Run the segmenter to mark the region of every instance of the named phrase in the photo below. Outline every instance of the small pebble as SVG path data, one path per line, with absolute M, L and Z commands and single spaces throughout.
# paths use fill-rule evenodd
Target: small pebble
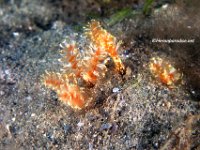
M 167 9 L 168 5 L 169 4 L 166 4 L 162 6 L 163 9 Z
M 71 126 L 67 124 L 64 124 L 63 128 L 64 130 L 65 135 L 66 133 L 70 132 L 71 128 Z
M 4 91 L 0 91 L 0 95 L 2 96 L 6 93 Z
M 8 75 L 10 75 L 10 70 L 6 69 L 8 70 L 5 70 L 5 74 Z
M 91 143 L 89 143 L 89 150 L 93 150 L 93 144 Z
M 113 88 L 112 92 L 114 93 L 118 93 L 120 90 L 121 89 L 114 87 L 116 88 Z
M 31 96 L 27 96 L 26 99 L 27 101 L 31 101 L 32 99 L 32 97 Z
M 100 130 L 104 130 L 108 129 L 112 127 L 112 124 L 108 123 L 104 124 L 102 124 L 100 128 Z
M 33 113 L 32 112 L 31 117 L 35 117 L 36 115 L 37 114 Z
M 13 32 L 13 36 L 15 37 L 19 36 L 19 33 L 17 32 Z
M 79 122 L 77 125 L 79 128 L 83 126 L 85 124 L 83 122 Z

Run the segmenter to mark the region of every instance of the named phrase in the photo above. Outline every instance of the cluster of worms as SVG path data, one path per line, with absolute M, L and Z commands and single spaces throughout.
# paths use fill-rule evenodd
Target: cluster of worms
M 175 84 L 179 81 L 180 81 L 181 77 L 181 75 L 175 67 L 171 65 L 168 61 L 161 59 L 163 58 L 158 57 L 155 57 L 151 58 L 149 65 L 149 68 L 154 77 L 164 84 L 168 86 L 169 87 L 173 88 Z
M 107 71 L 107 68 L 105 62 L 106 58 L 111 58 L 115 65 L 116 71 L 121 74 L 125 74 L 125 68 L 119 56 L 118 51 L 120 45 L 116 38 L 107 31 L 101 27 L 101 25 L 97 20 L 92 20 L 85 28 L 85 35 L 89 42 L 88 46 L 85 48 L 83 54 L 79 49 L 75 41 L 68 43 L 64 43 L 63 49 L 61 51 L 62 58 L 60 59 L 64 65 L 61 72 L 48 72 L 42 77 L 42 81 L 45 86 L 55 91 L 58 95 L 58 99 L 64 103 L 66 103 L 73 108 L 77 109 L 81 109 L 87 106 L 90 101 L 91 101 L 92 97 L 90 97 L 92 90 L 91 90 L 100 79 L 102 79 Z

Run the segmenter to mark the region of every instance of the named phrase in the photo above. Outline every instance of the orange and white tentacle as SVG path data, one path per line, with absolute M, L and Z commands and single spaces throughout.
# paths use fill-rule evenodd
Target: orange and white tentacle
M 104 60 L 105 54 L 104 56 L 104 51 L 101 50 L 103 49 L 99 49 L 101 48 L 95 50 L 95 51 L 92 50 L 93 48 L 90 50 L 90 54 L 87 59 L 86 61 L 85 59 L 84 66 L 84 71 L 82 73 L 82 77 L 85 82 L 86 80 L 86 82 L 94 85 L 100 77 L 104 75 L 104 72 L 106 72 L 106 68 L 104 64 L 103 65 L 102 60 Z
M 64 48 L 61 51 L 62 58 L 60 59 L 62 62 L 66 62 L 68 64 L 65 64 L 65 70 L 69 69 L 70 68 L 71 70 L 77 78 L 80 78 L 81 70 L 82 72 L 81 64 L 79 63 L 80 61 L 78 58 L 80 54 L 79 51 L 79 50 L 76 46 L 75 42 L 70 43 L 72 44 L 65 44 Z
M 157 57 L 153 57 L 153 59 L 152 57 L 149 64 L 149 68 L 152 74 L 163 83 L 169 86 L 173 86 L 176 82 L 180 80 L 181 76 L 181 75 L 170 63 L 166 61 L 161 58 Z
M 104 49 L 104 51 L 108 53 L 108 54 L 113 60 L 116 66 L 116 68 L 119 72 L 123 74 L 125 72 L 125 68 L 119 56 L 117 51 L 119 47 L 119 43 L 116 42 L 116 38 L 113 36 L 108 32 L 104 29 L 103 29 L 98 21 L 92 20 L 89 24 L 87 28 L 86 29 L 86 34 L 91 40 L 95 47 Z
M 73 108 L 77 109 L 81 109 L 81 108 L 85 107 L 86 103 L 85 98 L 83 95 L 83 89 L 82 89 L 78 86 L 75 84 L 71 83 L 71 81 L 69 81 L 70 77 L 66 75 L 62 75 L 57 73 L 45 73 L 47 74 L 43 76 L 43 79 L 42 79 L 45 86 L 57 92 L 58 96 L 58 99 L 64 103 L 66 103 Z

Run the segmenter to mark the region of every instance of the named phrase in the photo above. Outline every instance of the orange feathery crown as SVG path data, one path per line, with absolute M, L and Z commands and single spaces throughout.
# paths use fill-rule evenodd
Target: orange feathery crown
M 43 77 L 43 84 L 47 87 L 53 90 L 57 93 L 59 100 L 71 106 L 72 108 L 81 109 L 88 105 L 89 100 L 87 91 L 90 91 L 91 85 L 94 86 L 104 75 L 107 70 L 105 64 L 103 63 L 105 59 L 109 56 L 113 59 L 114 63 L 115 63 L 116 69 L 119 73 L 124 74 L 125 68 L 117 52 L 119 46 L 116 42 L 116 38 L 104 29 L 103 29 L 98 21 L 92 20 L 88 25 L 86 29 L 86 34 L 90 41 L 91 41 L 84 56 L 81 55 L 79 50 L 76 46 L 75 42 L 71 44 L 65 44 L 61 53 L 62 56 L 61 61 L 68 64 L 67 67 L 63 69 L 64 71 L 60 73 L 46 73 Z

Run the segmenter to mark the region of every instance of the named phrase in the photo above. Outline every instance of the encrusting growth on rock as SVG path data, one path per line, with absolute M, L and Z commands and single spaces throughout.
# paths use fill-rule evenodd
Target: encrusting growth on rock
M 80 52 L 79 48 L 77 48 L 75 43 L 73 40 L 71 44 L 65 43 L 62 47 L 61 54 L 62 58 L 59 60 L 64 63 L 61 73 L 48 72 L 42 77 L 42 81 L 45 86 L 53 90 L 57 93 L 59 100 L 69 105 L 73 108 L 77 109 L 81 109 L 88 105 L 88 104 L 93 98 L 88 96 L 93 92 L 91 88 L 96 85 L 99 80 L 103 78 L 107 70 L 104 62 L 108 57 L 112 58 L 115 65 L 117 71 L 121 74 L 125 74 L 125 68 L 118 54 L 117 50 L 119 49 L 119 45 L 116 41 L 116 38 L 104 29 L 103 29 L 98 21 L 92 20 L 88 25 L 85 30 L 85 36 L 90 40 L 89 46 L 85 48 L 83 53 Z

